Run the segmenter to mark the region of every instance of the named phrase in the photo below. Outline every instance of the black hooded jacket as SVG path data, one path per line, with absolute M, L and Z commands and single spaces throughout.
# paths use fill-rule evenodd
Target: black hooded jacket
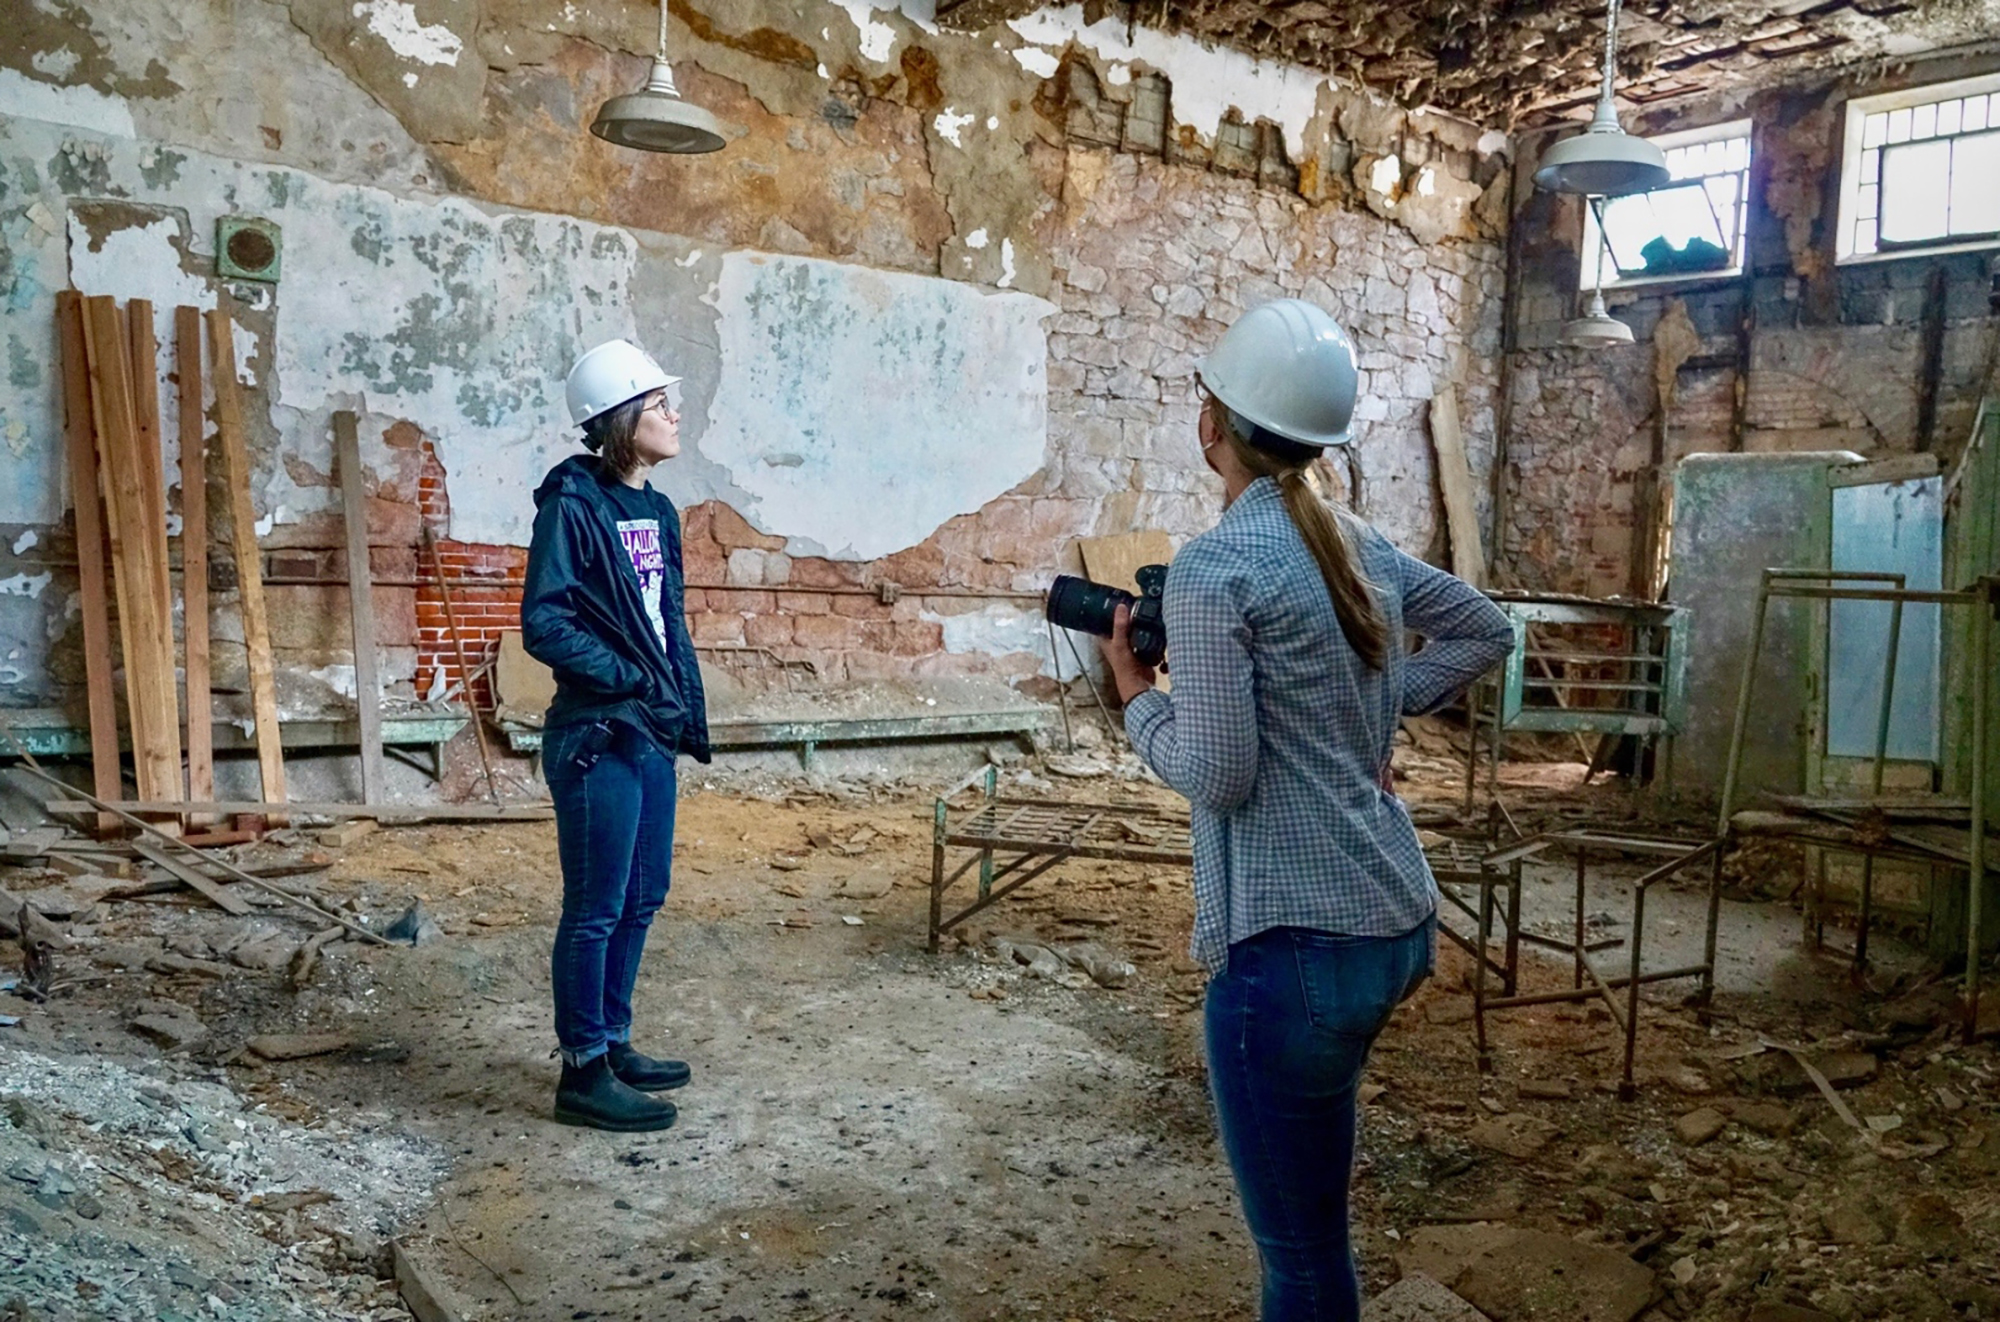
M 537 507 L 520 611 L 525 649 L 552 669 L 558 686 L 546 718 L 546 729 L 601 719 L 625 722 L 650 735 L 668 754 L 685 753 L 706 764 L 711 758 L 702 681 L 686 623 L 679 516 L 670 500 L 648 487 L 643 490 L 657 510 L 666 565 L 660 608 L 670 634 L 664 652 L 645 610 L 638 583 L 617 529 L 618 515 L 594 456 L 572 456 L 553 468 L 533 495 Z

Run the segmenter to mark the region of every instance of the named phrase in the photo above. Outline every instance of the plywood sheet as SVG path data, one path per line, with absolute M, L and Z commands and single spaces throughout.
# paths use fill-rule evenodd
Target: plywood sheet
M 1136 570 L 1147 565 L 1169 563 L 1173 554 L 1173 546 L 1167 534 L 1155 529 L 1099 538 L 1079 539 L 1077 543 L 1087 576 L 1093 581 L 1137 592 Z

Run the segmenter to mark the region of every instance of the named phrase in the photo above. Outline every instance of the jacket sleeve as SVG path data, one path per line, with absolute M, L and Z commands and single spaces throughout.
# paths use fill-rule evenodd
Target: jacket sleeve
M 1228 551 L 1196 542 L 1184 549 L 1171 565 L 1164 600 L 1167 633 L 1172 645 L 1172 694 L 1153 691 L 1139 695 L 1126 707 L 1125 726 L 1136 750 L 1168 786 L 1194 803 L 1218 813 L 1227 813 L 1247 800 L 1256 778 L 1259 751 L 1249 619 L 1250 576 Z
M 1515 636 L 1507 616 L 1485 595 L 1458 578 L 1393 548 L 1405 627 L 1426 638 L 1426 645 L 1409 658 L 1403 672 L 1401 710 L 1404 715 L 1420 715 L 1435 710 L 1494 666 L 1512 650 Z
M 582 573 L 588 568 L 579 512 L 573 501 L 556 495 L 541 506 L 535 520 L 525 576 L 521 613 L 524 646 L 528 653 L 550 667 L 559 681 L 613 697 L 639 697 L 645 694 L 648 681 L 642 670 L 601 641 L 581 620 L 576 605 Z

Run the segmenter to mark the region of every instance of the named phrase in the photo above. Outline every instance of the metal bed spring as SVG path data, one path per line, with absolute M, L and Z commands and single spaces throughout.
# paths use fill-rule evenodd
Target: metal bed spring
M 1070 801 L 999 795 L 996 770 L 988 767 L 980 805 L 953 821 L 948 792 L 935 800 L 928 950 L 937 952 L 942 935 L 1000 901 L 1064 861 L 1079 858 L 1190 867 L 1193 859 L 1187 817 L 1151 805 Z M 949 917 L 944 915 L 944 893 L 974 868 L 978 868 L 977 899 Z M 958 847 L 975 851 L 947 874 L 948 853 Z

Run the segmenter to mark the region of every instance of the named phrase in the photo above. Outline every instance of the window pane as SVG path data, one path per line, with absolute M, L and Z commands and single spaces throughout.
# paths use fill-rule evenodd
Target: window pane
M 1911 136 L 1912 140 L 1924 139 L 1936 136 L 1938 132 L 1937 115 L 1938 107 L 1936 103 L 1916 107 L 1912 109 Z
M 1863 148 L 1877 148 L 1884 144 L 1887 134 L 1887 113 L 1876 113 L 1863 117 Z
M 1872 149 L 1862 152 L 1859 175 L 1861 183 L 1872 184 L 1879 182 L 1879 164 L 1880 152 Z
M 1976 136 L 1959 138 L 1953 143 L 1954 153 L 1951 174 L 1950 201 L 1950 233 L 1956 235 L 1985 234 L 2000 230 L 2000 132 L 1989 132 Z
M 1703 182 L 1688 182 L 1640 195 L 1616 199 L 1607 204 L 1605 226 L 1612 255 L 1622 276 L 1702 272 L 1726 269 L 1731 263 L 1731 239 Z M 1733 231 L 1733 215 L 1727 223 Z
M 1750 154 L 1750 138 L 1744 137 L 1728 140 L 1723 167 L 1727 171 L 1738 172 L 1747 168 Z
M 1952 141 L 1935 139 L 1887 149 L 1883 152 L 1880 238 L 1892 242 L 1912 242 L 1939 238 L 1948 233 L 1948 203 Z
M 1906 108 L 1889 112 L 1887 124 L 1887 142 L 1893 143 L 1909 142 L 1911 130 L 1911 111 Z
M 1875 184 L 1863 185 L 1858 192 L 1857 201 L 1857 217 L 1866 220 L 1873 220 L 1877 215 L 1877 202 L 1879 190 Z
M 1989 127 L 1988 108 L 1988 97 L 1981 96 L 1965 98 L 1962 125 L 1963 131 L 1977 131 Z
M 1936 131 L 1939 136 L 1950 136 L 1961 132 L 1963 101 L 1955 100 L 1941 103 L 1937 107 Z

